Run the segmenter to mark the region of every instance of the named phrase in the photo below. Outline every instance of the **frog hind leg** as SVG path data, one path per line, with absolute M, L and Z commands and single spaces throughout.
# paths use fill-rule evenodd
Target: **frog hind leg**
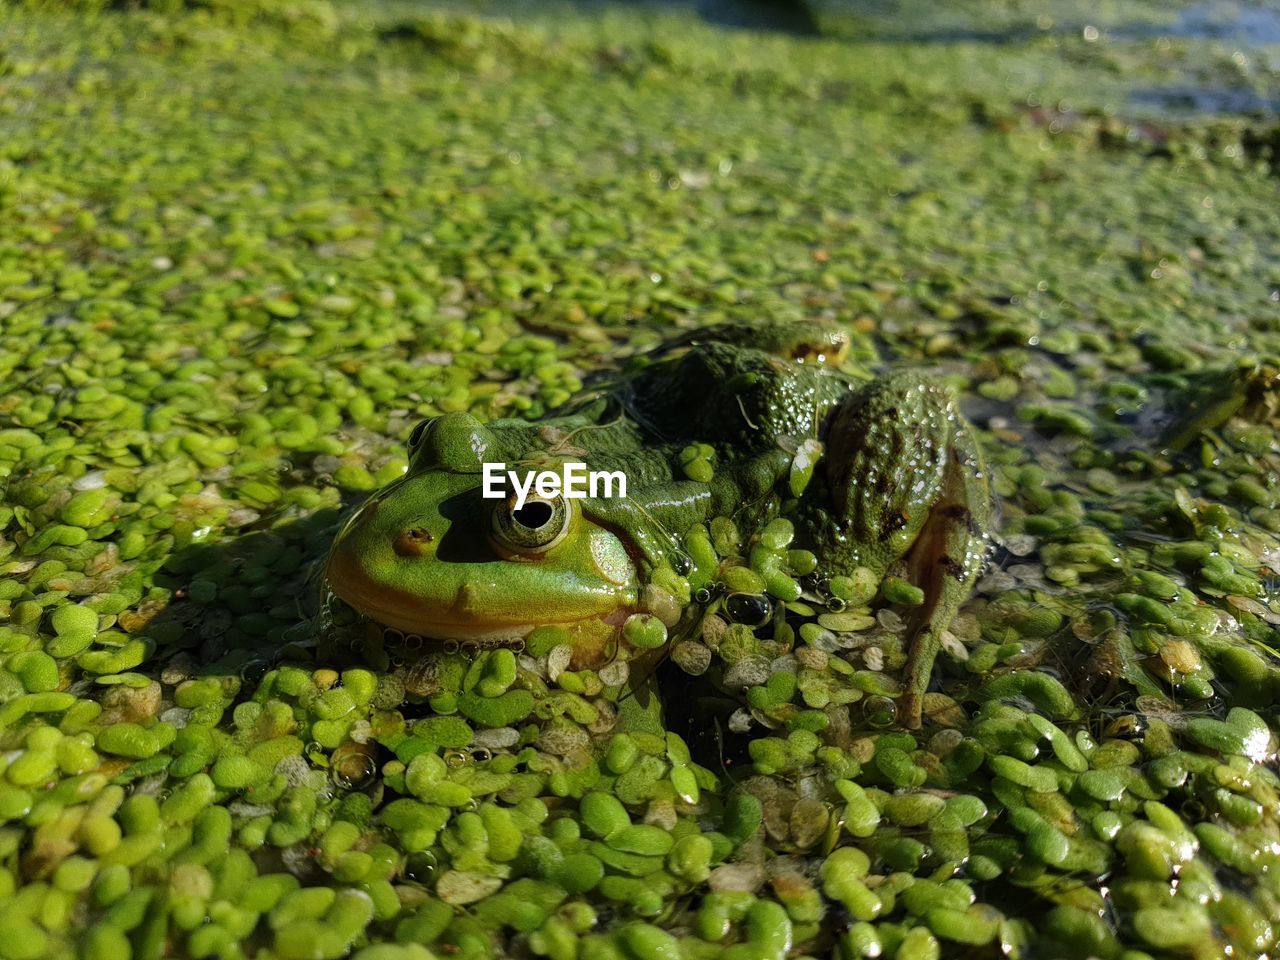
M 983 565 L 987 550 L 990 503 L 983 465 L 968 427 L 962 420 L 948 452 L 939 495 L 904 560 L 907 579 L 924 591 L 924 601 L 908 620 L 908 658 L 905 670 L 903 695 L 898 702 L 898 719 L 903 726 L 913 729 L 921 727 L 923 700 L 942 641 L 942 635 L 971 591 Z
M 851 394 L 832 410 L 827 426 L 825 463 L 829 518 L 818 538 L 819 553 L 831 571 L 849 571 L 862 565 L 882 576 L 891 568 L 903 567 L 906 578 L 923 590 L 925 598 L 909 621 L 905 690 L 898 707 L 900 723 L 913 729 L 920 726 L 922 702 L 944 631 L 971 588 L 983 562 L 990 508 L 983 463 L 971 432 L 949 390 L 912 372 L 897 373 Z

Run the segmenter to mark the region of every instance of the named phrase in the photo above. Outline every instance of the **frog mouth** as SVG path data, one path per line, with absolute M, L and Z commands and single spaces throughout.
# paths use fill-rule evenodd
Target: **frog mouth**
M 633 590 L 591 594 L 594 604 L 583 604 L 584 596 L 577 595 L 574 614 L 557 616 L 555 598 L 542 592 L 533 600 L 514 607 L 510 594 L 495 583 L 460 582 L 446 599 L 429 599 L 389 587 L 372 579 L 360 567 L 346 563 L 340 550 L 331 555 L 326 571 L 327 590 L 358 613 L 405 637 L 417 637 L 423 640 L 483 646 L 511 646 L 539 627 L 556 626 L 574 630 L 592 626 L 618 628 L 637 605 Z

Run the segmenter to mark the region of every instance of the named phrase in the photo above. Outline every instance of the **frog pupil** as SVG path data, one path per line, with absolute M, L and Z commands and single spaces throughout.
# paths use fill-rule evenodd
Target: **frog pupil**
M 546 525 L 552 518 L 554 512 L 551 504 L 541 501 L 533 501 L 513 511 L 512 516 L 517 523 L 530 530 L 537 530 Z

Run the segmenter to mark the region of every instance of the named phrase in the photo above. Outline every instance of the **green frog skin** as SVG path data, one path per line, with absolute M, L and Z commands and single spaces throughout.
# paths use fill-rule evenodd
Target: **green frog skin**
M 561 412 L 537 423 L 503 418 L 486 424 L 465 413 L 451 413 L 419 423 L 410 437 L 408 472 L 366 501 L 336 537 L 325 569 L 330 590 L 358 612 L 407 634 L 486 646 L 517 641 L 541 625 L 560 625 L 571 635 L 574 669 L 600 666 L 616 653 L 620 626 L 640 606 L 644 587 L 662 567 L 707 583 L 713 572 L 696 570 L 681 544 L 687 530 L 723 515 L 748 535 L 779 515 L 794 522 L 799 543 L 816 553 L 821 576 L 832 577 L 867 567 L 878 577 L 901 575 L 924 592 L 924 602 L 909 609 L 906 675 L 898 709 L 900 723 L 916 728 L 942 635 L 971 588 L 984 559 L 991 503 L 978 446 L 949 389 L 914 372 L 898 372 L 868 383 L 840 369 L 846 341 L 839 330 L 796 324 L 716 327 L 684 336 L 644 356 Z M 622 471 L 627 479 L 627 497 L 571 499 L 530 495 L 526 503 L 482 497 L 482 470 L 487 461 L 517 471 L 562 471 L 566 462 L 583 462 L 590 471 Z M 820 442 L 822 454 L 809 483 L 798 492 L 793 477 L 798 444 Z M 711 450 L 715 469 L 694 480 L 680 455 L 693 443 Z

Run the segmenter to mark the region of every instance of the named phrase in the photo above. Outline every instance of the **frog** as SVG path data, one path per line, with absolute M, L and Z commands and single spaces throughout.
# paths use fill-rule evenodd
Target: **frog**
M 570 639 L 572 669 L 596 669 L 619 656 L 619 637 L 629 619 L 642 613 L 652 583 L 714 584 L 716 572 L 702 569 L 685 545 L 688 532 L 723 517 L 751 535 L 780 517 L 792 521 L 800 545 L 817 557 L 816 583 L 869 570 L 877 582 L 894 573 L 918 587 L 923 600 L 908 611 L 905 675 L 895 714 L 903 727 L 921 727 L 923 701 L 947 629 L 976 581 L 986 557 L 992 508 L 982 450 L 951 388 L 923 372 L 905 367 L 872 377 L 846 361 L 851 335 L 837 326 L 800 321 L 712 325 L 676 336 L 584 386 L 582 394 L 538 421 L 504 417 L 484 422 L 468 412 L 448 412 L 420 421 L 408 436 L 408 470 L 365 501 L 337 533 L 324 569 L 331 594 L 368 619 L 415 638 L 473 650 L 519 645 L 538 628 L 557 627 Z M 626 491 L 533 485 L 532 473 L 569 475 L 571 463 L 626 479 Z M 677 616 L 666 615 L 670 627 L 709 593 L 675 589 Z M 513 475 L 512 490 L 495 484 L 485 464 L 500 464 Z

